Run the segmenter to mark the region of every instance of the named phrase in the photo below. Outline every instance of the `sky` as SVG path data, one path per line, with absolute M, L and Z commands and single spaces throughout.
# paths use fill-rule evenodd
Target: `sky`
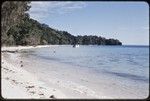
M 120 40 L 123 44 L 124 45 L 149 45 L 149 5 L 145 2 L 108 2 L 96 1 L 94 2 L 90 1 L 86 2 L 82 1 L 74 2 L 76 1 L 64 1 L 66 2 L 58 1 L 34 1 L 30 3 L 31 7 L 29 11 L 30 17 L 40 22 L 40 23 L 44 23 L 55 29 L 62 30 L 66 31 L 73 35 L 77 36 L 78 35 L 94 35 L 101 36 L 107 38 L 112 38 Z

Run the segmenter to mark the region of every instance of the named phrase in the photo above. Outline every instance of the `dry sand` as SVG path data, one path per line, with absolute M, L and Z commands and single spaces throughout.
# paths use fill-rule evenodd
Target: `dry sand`
M 9 63 L 9 54 L 6 52 L 2 52 L 2 59 L 1 63 L 2 67 L 1 77 L 2 85 L 2 97 L 6 99 L 23 99 L 21 98 L 30 99 L 35 99 L 39 98 L 44 99 L 53 98 L 51 99 L 58 98 L 64 98 L 65 96 L 60 90 L 53 88 L 50 87 L 43 82 L 42 82 L 36 77 L 32 74 L 28 72 L 22 68 L 21 69 L 21 65 L 22 61 L 20 61 L 20 64 L 16 65 Z M 49 46 L 40 46 L 34 47 L 30 46 L 28 47 L 2 47 L 2 51 L 13 51 L 25 49 L 36 48 L 47 47 L 51 47 Z
M 73 79 L 74 77 L 77 78 L 83 76 L 79 79 L 88 78 L 92 77 L 90 76 L 92 75 L 83 74 L 75 72 L 71 72 L 72 76 L 70 81 L 66 81 L 64 78 L 66 76 L 62 77 L 61 73 L 63 73 L 63 75 L 69 75 L 67 74 L 70 72 L 66 72 L 65 68 L 61 70 L 59 68 L 56 72 L 52 71 L 50 72 L 51 76 L 47 79 L 51 82 L 48 85 L 47 83 L 40 80 L 36 74 L 35 76 L 35 74 L 25 70 L 24 67 L 25 67 L 23 63 L 21 63 L 26 61 L 24 60 L 20 60 L 17 55 L 18 55 L 17 51 L 35 48 L 50 47 L 57 46 L 59 45 L 45 45 L 43 46 L 35 46 L 37 47 L 29 46 L 9 47 L 2 47 L 2 57 L 1 66 L 2 66 L 1 70 L 2 70 L 1 74 L 2 90 L 2 97 L 6 99 L 35 99 L 52 99 L 57 98 L 55 99 L 78 98 L 88 99 L 90 98 L 94 99 L 95 98 L 101 99 L 103 98 L 107 99 L 107 98 L 111 99 L 116 98 L 123 98 L 128 99 L 126 98 L 137 99 L 142 99 L 147 97 L 148 92 L 140 92 L 142 91 L 140 88 L 139 90 L 134 88 L 130 87 L 123 86 L 116 82 L 115 81 L 108 80 L 105 78 L 101 78 L 100 81 L 100 85 L 97 85 L 97 89 L 95 85 L 90 83 L 91 86 L 86 86 L 79 82 L 80 83 L 75 83 Z M 58 64 L 53 63 L 53 64 L 49 65 L 55 67 L 54 69 L 58 68 L 60 65 L 62 68 L 67 66 L 62 66 L 64 64 Z M 35 65 L 33 64 L 27 64 L 28 68 L 32 68 L 30 67 Z M 13 60 L 14 58 L 15 63 L 9 60 Z M 116 85 L 112 85 L 114 81 L 115 84 Z M 44 78 L 44 75 L 41 76 Z M 59 78 L 59 74 L 60 76 L 61 78 Z M 59 84 L 58 86 L 58 82 L 59 80 Z M 77 76 L 80 75 L 82 75 L 81 76 Z

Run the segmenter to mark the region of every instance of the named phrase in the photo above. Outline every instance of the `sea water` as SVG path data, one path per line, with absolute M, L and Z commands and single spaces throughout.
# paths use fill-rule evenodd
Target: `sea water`
M 84 85 L 88 86 L 94 82 L 95 84 L 95 88 L 97 85 L 97 90 L 98 88 L 100 83 L 99 83 L 102 78 L 105 79 L 109 80 L 113 82 L 118 82 L 122 85 L 124 85 L 128 87 L 132 86 L 136 86 L 138 90 L 138 88 L 142 87 L 140 88 L 147 91 L 145 92 L 148 92 L 149 78 L 149 47 L 147 46 L 108 46 L 88 45 L 80 45 L 80 47 L 76 48 L 74 48 L 70 45 L 62 45 L 58 46 L 41 48 L 34 49 L 34 51 L 30 53 L 28 53 L 29 57 L 33 59 L 40 60 L 41 63 L 45 61 L 45 65 L 44 64 L 41 68 L 45 68 L 43 66 L 46 66 L 46 70 L 45 70 L 40 69 L 40 73 L 43 70 L 45 74 L 49 72 L 48 67 L 46 63 L 52 63 L 53 60 L 53 65 L 56 64 L 65 64 L 64 69 L 63 66 L 56 65 L 55 67 L 56 67 L 64 72 L 66 71 L 70 71 L 70 75 L 70 79 L 66 76 L 67 77 L 63 76 L 66 80 L 71 80 L 71 78 L 82 78 L 81 76 L 77 76 L 83 73 L 82 72 L 90 71 L 86 74 L 84 74 L 85 78 L 87 74 L 87 79 L 85 80 L 89 81 L 89 83 L 89 84 L 84 83 Z M 78 70 L 79 72 L 78 75 L 72 76 L 71 75 L 75 75 L 72 73 L 74 70 Z M 94 73 L 94 77 L 93 78 L 91 77 Z M 90 76 L 92 79 L 90 83 Z M 78 82 L 77 80 L 74 82 Z M 80 70 L 82 71 L 81 73 Z

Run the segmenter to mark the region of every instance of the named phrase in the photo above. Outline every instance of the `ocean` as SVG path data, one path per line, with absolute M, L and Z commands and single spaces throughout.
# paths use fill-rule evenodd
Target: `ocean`
M 131 93 L 135 93 L 134 95 L 138 97 L 140 97 L 140 93 L 142 98 L 143 97 L 147 97 L 148 96 L 149 82 L 149 47 L 147 46 L 124 46 L 126 45 L 118 46 L 109 46 L 87 45 L 80 45 L 80 47 L 76 48 L 74 48 L 70 45 L 59 45 L 61 46 L 48 47 L 42 48 L 32 49 L 32 51 L 28 53 L 23 53 L 25 59 L 26 56 L 27 63 L 29 63 L 33 64 L 32 68 L 25 68 L 30 72 L 34 73 L 38 76 L 44 81 L 48 83 L 48 78 L 53 78 L 58 79 L 62 82 L 61 86 L 65 86 L 67 89 L 68 83 L 62 83 L 65 82 L 71 82 L 73 83 L 75 88 L 77 88 L 75 84 L 79 84 L 89 88 L 89 92 L 93 92 L 93 96 L 95 93 L 100 96 L 100 91 L 104 91 L 102 92 L 106 94 L 105 95 L 112 90 L 116 89 L 112 95 L 111 93 L 112 97 L 120 96 L 119 95 L 121 92 L 123 97 L 124 93 L 126 95 L 130 98 L 134 97 Z M 83 89 L 79 89 L 79 88 L 75 90 L 82 91 Z M 113 87 L 108 87 L 111 85 Z

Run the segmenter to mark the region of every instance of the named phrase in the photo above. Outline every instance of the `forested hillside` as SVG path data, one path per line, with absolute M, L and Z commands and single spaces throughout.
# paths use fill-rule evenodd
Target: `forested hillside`
M 42 24 L 35 20 L 30 18 L 25 12 L 25 11 L 29 10 L 29 6 L 27 4 L 30 2 L 16 3 L 17 2 L 12 3 L 6 2 L 6 4 L 3 4 L 2 10 L 2 14 L 4 13 L 4 15 L 2 17 L 2 39 L 2 45 L 9 45 L 7 46 L 16 45 L 38 45 L 57 44 L 61 45 L 64 44 L 73 44 L 92 45 L 122 45 L 122 44 L 119 40 L 115 39 L 107 39 L 103 37 L 99 36 L 91 36 L 93 35 L 87 36 L 88 35 L 80 36 L 76 36 L 72 35 L 66 31 L 62 31 L 51 28 L 47 25 L 46 24 Z M 8 10 L 10 14 L 11 15 L 5 14 L 5 12 L 8 13 Z M 18 24 L 17 20 L 18 18 L 19 22 Z M 21 4 L 23 7 L 20 8 Z M 21 13 L 16 13 L 19 12 Z M 22 16 L 23 15 L 25 16 Z M 6 20 L 7 19 L 9 20 Z
M 12 37 L 11 35 L 9 36 L 7 36 L 7 33 L 8 31 L 11 27 L 16 25 L 23 21 L 22 19 L 27 16 L 29 15 L 25 12 L 27 11 L 31 8 L 30 7 L 28 4 L 31 2 L 27 1 L 24 2 L 20 1 L 6 1 L 2 3 L 1 8 L 1 42 L 3 46 L 3 44 L 7 45 L 7 44 Z

